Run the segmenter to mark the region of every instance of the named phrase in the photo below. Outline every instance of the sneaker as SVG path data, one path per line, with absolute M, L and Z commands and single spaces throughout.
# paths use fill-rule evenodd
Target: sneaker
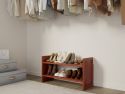
M 54 76 L 62 77 L 66 77 L 66 75 L 65 71 L 60 71 L 56 73 L 55 72 Z

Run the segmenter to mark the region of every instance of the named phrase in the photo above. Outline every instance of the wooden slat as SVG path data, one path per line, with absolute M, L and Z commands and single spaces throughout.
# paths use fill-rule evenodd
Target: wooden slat
M 82 80 L 79 80 L 70 78 L 60 77 L 47 75 L 42 75 L 45 77 L 51 78 L 55 79 L 60 80 L 71 82 L 81 84 L 83 84 Z
M 48 64 L 55 64 L 60 66 L 64 66 L 73 67 L 82 67 L 82 64 L 71 64 L 59 63 L 47 62 L 43 62 L 41 63 Z

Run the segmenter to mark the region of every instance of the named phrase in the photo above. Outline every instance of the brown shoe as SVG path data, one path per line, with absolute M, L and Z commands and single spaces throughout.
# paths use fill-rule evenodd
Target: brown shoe
M 76 78 L 79 79 L 83 78 L 82 77 L 82 68 L 78 68 L 77 70 L 77 74 Z
M 77 74 L 77 70 L 73 70 L 72 73 L 72 77 L 70 78 L 76 78 Z
M 48 70 L 47 75 L 51 75 L 52 69 L 53 69 L 53 65 L 48 65 Z
M 72 70 L 66 70 L 66 76 L 67 78 L 71 78 L 72 74 Z
M 58 72 L 58 68 L 57 65 L 53 65 L 53 69 L 52 70 L 51 75 L 53 75 Z

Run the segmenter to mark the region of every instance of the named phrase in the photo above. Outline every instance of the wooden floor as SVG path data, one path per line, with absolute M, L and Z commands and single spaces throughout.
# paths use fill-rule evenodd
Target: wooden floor
M 98 87 L 94 87 L 88 90 L 85 91 L 88 92 L 99 94 L 125 94 L 125 91 L 122 91 L 110 89 Z M 55 80 L 51 81 L 45 83 L 58 86 L 69 88 L 71 89 L 82 90 L 79 84 L 75 84 L 67 82 Z M 28 80 L 31 80 L 41 82 L 41 81 L 40 77 L 31 75 L 29 75 L 27 76 Z

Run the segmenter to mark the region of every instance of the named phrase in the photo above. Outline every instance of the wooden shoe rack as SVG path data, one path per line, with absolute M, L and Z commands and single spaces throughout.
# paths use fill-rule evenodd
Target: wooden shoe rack
M 41 78 L 42 82 L 50 81 L 51 80 L 55 79 L 65 81 L 76 83 L 81 85 L 83 90 L 89 89 L 89 88 L 93 87 L 93 59 L 92 57 L 88 58 L 84 58 L 81 64 L 69 64 L 61 63 L 47 62 L 47 60 L 48 60 L 50 56 L 42 56 L 42 76 Z M 49 75 L 47 75 L 48 68 L 48 64 L 49 66 L 50 64 L 57 65 L 57 66 L 70 67 L 78 68 L 82 68 L 82 78 L 81 80 L 69 78 L 64 77 L 60 77 Z

